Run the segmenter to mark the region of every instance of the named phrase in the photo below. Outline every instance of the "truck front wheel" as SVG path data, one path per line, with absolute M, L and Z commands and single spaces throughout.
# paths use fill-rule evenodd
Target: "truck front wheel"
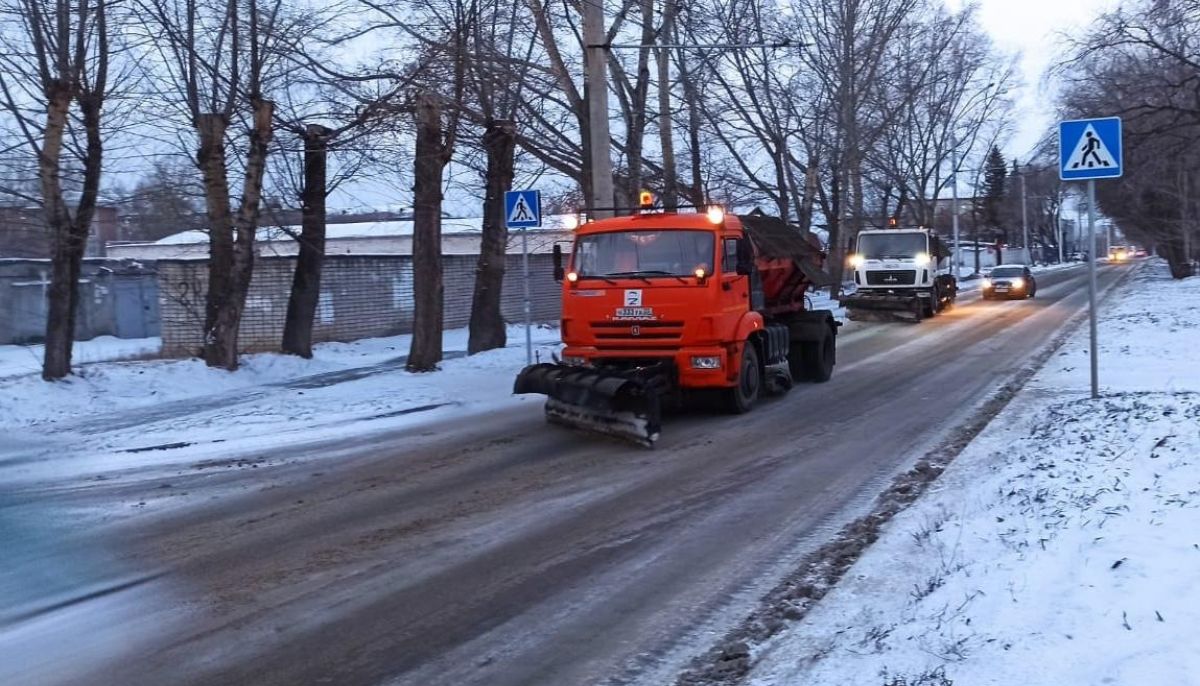
M 744 345 L 739 375 L 736 386 L 725 390 L 727 410 L 735 414 L 743 414 L 752 409 L 760 396 L 762 384 L 762 374 L 756 349 L 752 342 L 748 341 Z

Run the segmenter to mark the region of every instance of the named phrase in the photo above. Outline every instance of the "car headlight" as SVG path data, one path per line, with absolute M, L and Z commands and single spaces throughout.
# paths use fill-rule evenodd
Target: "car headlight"
M 992 288 L 992 283 L 991 279 L 987 278 L 983 278 L 981 282 L 982 288 L 987 289 Z
M 915 254 L 914 260 L 917 266 L 925 266 L 931 264 L 931 258 L 929 254 L 922 252 Z
M 1011 284 L 1013 288 L 1022 288 L 1025 286 L 1025 282 L 1023 278 L 1018 277 L 1011 280 Z
M 721 360 L 720 356 L 691 356 L 691 366 L 696 369 L 703 369 L 708 370 L 721 368 Z
M 852 254 L 849 258 L 849 263 L 851 267 L 856 268 L 860 267 L 864 264 L 865 260 L 864 256 L 860 254 Z

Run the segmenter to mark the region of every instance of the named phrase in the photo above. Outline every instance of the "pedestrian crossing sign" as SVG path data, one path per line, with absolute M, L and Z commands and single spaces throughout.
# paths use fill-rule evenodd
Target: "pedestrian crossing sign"
M 1121 119 L 1117 117 L 1066 121 L 1059 123 L 1060 165 L 1060 178 L 1066 181 L 1122 177 L 1123 167 L 1122 134 Z
M 524 190 L 506 191 L 505 196 L 505 212 L 507 228 L 513 229 L 538 227 L 542 226 L 540 200 L 540 190 Z

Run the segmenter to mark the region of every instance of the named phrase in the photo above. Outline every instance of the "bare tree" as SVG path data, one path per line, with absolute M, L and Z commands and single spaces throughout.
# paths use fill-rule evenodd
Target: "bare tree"
M 109 93 L 111 46 L 109 7 L 106 0 L 81 0 L 77 4 L 42 0 L 5 0 L 0 9 L 0 107 L 7 111 L 27 149 L 37 159 L 38 195 L 47 228 L 51 234 L 51 278 L 42 375 L 45 380 L 60 379 L 70 374 L 81 264 L 100 188 L 104 151 L 102 111 Z
M 163 0 L 138 0 L 156 35 L 150 68 L 157 70 L 155 76 L 169 76 L 175 91 L 164 94 L 181 107 L 193 129 L 197 144 L 196 160 L 203 180 L 209 239 L 208 282 L 202 355 L 208 365 L 236 371 L 238 364 L 238 336 L 254 264 L 254 245 L 260 217 L 263 183 L 273 130 L 274 103 L 266 97 L 267 80 L 273 68 L 281 65 L 272 44 L 282 33 L 279 26 L 284 17 L 281 0 L 262 8 L 256 0 L 211 0 L 207 2 Z M 238 161 L 242 178 L 240 199 L 235 202 L 229 183 L 230 171 L 238 171 Z M 227 147 L 245 132 L 244 158 L 231 156 Z

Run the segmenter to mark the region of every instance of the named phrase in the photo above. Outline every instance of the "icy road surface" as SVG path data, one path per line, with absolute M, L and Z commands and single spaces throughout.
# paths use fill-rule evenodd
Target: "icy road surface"
M 288 436 L 238 446 L 236 429 L 197 452 L 194 445 L 129 454 L 123 463 L 89 460 L 89 439 L 62 448 L 62 461 L 32 442 L 0 459 L 0 520 L 19 531 L 31 522 L 55 522 L 56 530 L 10 559 L 0 592 L 23 608 L 0 616 L 0 680 L 98 684 L 363 684 L 466 685 L 662 683 L 734 623 L 807 552 L 843 523 L 862 514 L 885 483 L 947 435 L 1039 351 L 1086 301 L 1084 268 L 1041 275 L 1037 300 L 1005 302 L 963 301 L 954 311 L 919 325 L 881 324 L 847 326 L 834 379 L 826 385 L 803 385 L 741 417 L 695 414 L 670 419 L 654 452 L 589 438 L 546 425 L 536 402 L 510 403 L 456 420 L 451 413 L 399 429 L 346 430 L 323 442 L 289 443 Z M 1129 268 L 1102 267 L 1101 287 L 1113 285 Z M 116 427 L 127 446 L 137 422 Z M 222 424 L 193 428 L 212 440 Z

